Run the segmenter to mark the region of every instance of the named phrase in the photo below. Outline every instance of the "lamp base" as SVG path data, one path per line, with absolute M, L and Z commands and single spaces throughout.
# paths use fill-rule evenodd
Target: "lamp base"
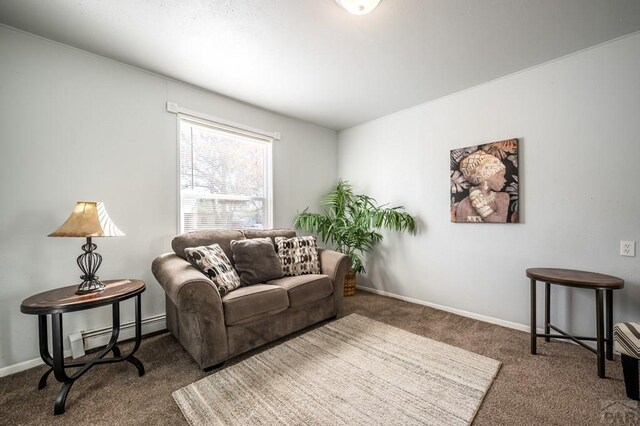
M 105 289 L 105 285 L 101 282 L 96 274 L 97 271 L 102 262 L 102 256 L 94 250 L 98 247 L 92 242 L 91 237 L 87 237 L 87 241 L 85 245 L 82 246 L 84 253 L 77 258 L 77 263 L 83 274 L 80 278 L 83 280 L 75 293 L 79 295 L 100 292 Z
M 104 284 L 98 279 L 93 279 L 95 280 L 85 281 L 79 285 L 77 290 L 76 290 L 75 294 L 80 295 L 92 293 L 102 292 L 106 288 Z

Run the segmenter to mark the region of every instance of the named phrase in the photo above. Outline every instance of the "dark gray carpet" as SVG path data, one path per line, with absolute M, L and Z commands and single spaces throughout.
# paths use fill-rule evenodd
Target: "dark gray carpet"
M 598 379 L 596 371 L 595 356 L 576 345 L 539 340 L 539 356 L 529 355 L 529 334 L 489 324 L 426 307 L 359 291 L 356 296 L 345 299 L 345 314 L 357 313 L 420 335 L 487 356 L 502 362 L 502 366 L 474 421 L 474 425 L 600 424 L 602 403 L 613 400 L 626 401 L 620 363 L 607 361 L 607 379 Z M 169 333 L 144 339 L 137 356 L 145 365 L 147 374 L 139 379 L 134 367 L 126 363 L 97 366 L 75 383 L 67 400 L 67 413 L 53 417 L 53 402 L 60 385 L 50 376 L 48 388 L 38 392 L 37 382 L 46 368 L 41 366 L 0 379 L 0 424 L 12 425 L 33 424 L 43 425 L 82 424 L 167 424 L 187 424 L 171 395 L 174 391 L 211 373 L 204 373 Z M 261 348 L 230 361 L 228 366 L 265 349 Z

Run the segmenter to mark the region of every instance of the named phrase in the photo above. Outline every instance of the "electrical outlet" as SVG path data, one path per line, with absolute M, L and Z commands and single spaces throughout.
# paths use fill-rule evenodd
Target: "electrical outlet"
M 635 255 L 635 241 L 620 241 L 620 256 L 625 256 L 634 257 Z

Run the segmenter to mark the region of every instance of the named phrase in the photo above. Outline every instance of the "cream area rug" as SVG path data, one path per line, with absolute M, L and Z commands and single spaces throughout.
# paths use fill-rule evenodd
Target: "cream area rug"
M 173 396 L 190 425 L 469 425 L 500 367 L 498 361 L 392 327 L 356 314 L 353 314 L 306 333 L 215 373 L 174 392 Z

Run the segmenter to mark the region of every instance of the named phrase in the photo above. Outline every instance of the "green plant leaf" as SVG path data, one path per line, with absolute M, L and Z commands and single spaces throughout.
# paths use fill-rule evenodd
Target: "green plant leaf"
M 352 259 L 354 273 L 365 273 L 363 254 L 373 250 L 382 241 L 383 237 L 378 231 L 382 229 L 408 232 L 412 235 L 416 233 L 415 219 L 405 211 L 403 206 L 387 207 L 388 204 L 378 205 L 375 199 L 366 195 L 354 193 L 353 186 L 347 181 L 340 179 L 333 190 L 321 198 L 321 205 L 326 209 L 321 213 L 309 213 L 307 207 L 295 216 L 294 227 L 316 234 L 323 242 L 335 245 L 338 251 L 346 254 Z

